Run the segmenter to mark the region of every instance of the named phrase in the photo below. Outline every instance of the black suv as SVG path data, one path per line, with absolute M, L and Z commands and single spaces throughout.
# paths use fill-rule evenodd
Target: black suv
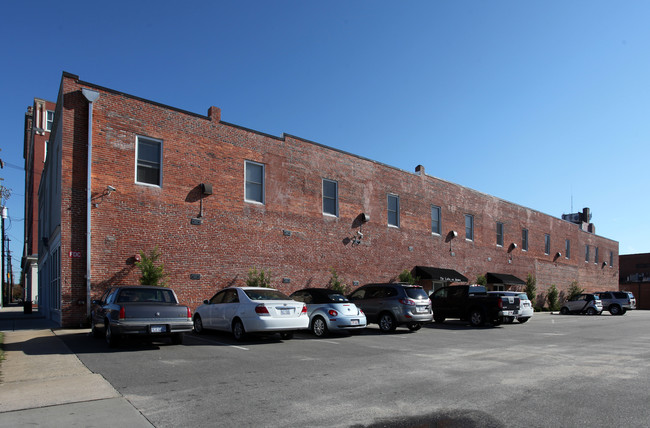
M 603 309 L 609 311 L 611 315 L 621 315 L 625 314 L 627 310 L 631 310 L 636 309 L 636 300 L 631 292 L 623 291 L 609 291 L 605 292 L 601 292 L 593 293 L 599 296 L 602 301 Z
M 361 308 L 366 315 L 368 323 L 378 323 L 381 331 L 388 332 L 393 331 L 399 325 L 404 325 L 412 331 L 419 330 L 423 324 L 431 322 L 433 318 L 431 307 L 431 302 L 426 292 L 420 286 L 400 283 L 386 283 L 382 284 L 367 284 L 354 291 L 348 298 L 356 305 Z

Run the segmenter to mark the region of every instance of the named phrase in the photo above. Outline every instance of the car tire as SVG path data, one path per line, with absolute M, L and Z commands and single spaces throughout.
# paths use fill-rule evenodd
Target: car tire
M 627 311 L 626 309 L 621 309 L 621 311 L 620 315 L 624 315 Z
M 560 310 L 560 314 L 564 315 L 568 315 L 569 313 L 569 311 L 567 307 L 562 307 Z
M 587 309 L 586 312 L 587 315 L 596 315 L 597 313 L 596 309 L 595 309 L 591 307 Z
M 395 330 L 397 326 L 396 321 L 393 315 L 389 312 L 385 312 L 380 314 L 378 322 L 381 332 L 391 332 Z
M 244 339 L 246 333 L 245 330 L 244 326 L 241 320 L 237 319 L 233 321 L 232 328 L 232 332 L 235 339 L 235 340 L 240 341 Z
M 91 316 L 91 332 L 93 337 L 97 339 L 101 338 L 102 336 L 102 331 L 99 329 L 98 329 L 93 317 L 92 313 Z
M 294 334 L 293 332 L 281 332 L 280 334 L 280 338 L 283 340 L 289 340 L 293 338 Z
M 181 333 L 174 333 L 171 337 L 171 343 L 174 345 L 179 345 L 183 343 L 183 334 Z
M 470 313 L 469 319 L 470 323 L 473 327 L 477 327 L 482 326 L 485 322 L 485 316 L 482 310 L 478 309 L 473 309 Z
M 508 324 L 512 324 L 514 322 L 515 318 L 514 316 L 509 316 L 504 318 L 504 323 Z
M 110 326 L 110 322 L 106 321 L 105 324 L 105 340 L 109 347 L 113 348 L 118 346 L 119 344 L 120 339 L 119 335 L 113 332 Z
M 518 322 L 520 323 L 524 323 L 528 321 L 531 318 L 527 317 L 525 318 L 518 318 Z
M 313 334 L 317 337 L 325 337 L 328 333 L 328 329 L 326 321 L 320 316 L 316 316 L 313 320 L 312 323 L 311 330 Z
M 422 328 L 422 324 L 418 323 L 411 323 L 407 325 L 407 326 L 410 331 L 417 331 L 421 329 Z
M 504 317 L 499 317 L 494 320 L 493 319 L 492 325 L 494 326 L 498 326 L 502 324 L 506 321 Z M 508 323 L 510 323 L 509 321 Z
M 202 322 L 201 316 L 197 314 L 196 314 L 194 318 L 193 325 L 193 329 L 196 334 L 203 334 L 205 331 Z
M 446 318 L 444 316 L 438 315 L 434 315 L 434 319 L 435 323 L 441 324 L 445 322 Z
M 621 307 L 615 304 L 614 305 L 610 305 L 609 310 L 610 314 L 615 316 L 616 315 L 621 315 Z

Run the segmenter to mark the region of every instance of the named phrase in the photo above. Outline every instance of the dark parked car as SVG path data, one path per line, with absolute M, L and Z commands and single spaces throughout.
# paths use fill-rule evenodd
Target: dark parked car
M 151 338 L 170 337 L 173 344 L 181 344 L 183 339 L 183 333 L 192 331 L 193 323 L 190 309 L 186 306 L 180 305 L 174 292 L 170 288 L 147 286 L 124 286 L 110 288 L 101 298 L 92 301 L 91 318 L 91 327 L 93 335 L 98 338 L 104 336 L 109 346 L 114 347 L 118 345 L 122 336 L 129 335 L 143 335 Z
M 621 315 L 625 314 L 627 310 L 631 310 L 636 309 L 636 300 L 633 294 L 627 291 L 609 291 L 605 292 L 593 293 L 599 296 L 602 302 L 603 310 L 609 311 L 611 315 Z
M 377 323 L 383 332 L 394 331 L 398 325 L 404 325 L 412 331 L 419 330 L 422 325 L 432 321 L 431 301 L 421 286 L 399 283 L 386 283 L 382 284 L 366 284 L 355 291 L 347 298 L 362 309 L 366 316 L 368 323 Z
M 501 324 L 505 318 L 518 315 L 520 304 L 520 298 L 513 296 L 502 296 L 494 294 L 488 294 L 484 286 L 472 285 L 458 285 L 439 288 L 430 297 L 436 323 L 442 323 L 448 318 L 458 318 L 464 321 L 468 321 L 473 326 L 480 326 L 487 322 L 497 325 Z

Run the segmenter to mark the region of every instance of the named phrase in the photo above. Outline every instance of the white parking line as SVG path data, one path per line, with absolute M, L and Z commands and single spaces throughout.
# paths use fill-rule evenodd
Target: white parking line
M 235 348 L 247 351 L 251 349 L 244 347 L 216 341 L 206 339 L 196 336 L 192 336 L 192 339 L 194 339 L 205 342 L 206 343 L 211 343 Z

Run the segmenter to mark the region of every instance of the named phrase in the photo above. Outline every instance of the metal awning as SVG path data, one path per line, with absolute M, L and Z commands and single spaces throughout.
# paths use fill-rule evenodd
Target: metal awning
M 448 269 L 432 267 L 420 266 L 415 266 L 415 276 L 424 279 L 430 279 L 435 281 L 456 282 L 467 282 L 468 280 L 465 276 L 452 269 Z
M 526 285 L 526 282 L 522 280 L 515 276 L 508 274 L 492 273 L 488 272 L 486 276 L 487 282 L 489 284 L 493 284 L 516 285 Z

